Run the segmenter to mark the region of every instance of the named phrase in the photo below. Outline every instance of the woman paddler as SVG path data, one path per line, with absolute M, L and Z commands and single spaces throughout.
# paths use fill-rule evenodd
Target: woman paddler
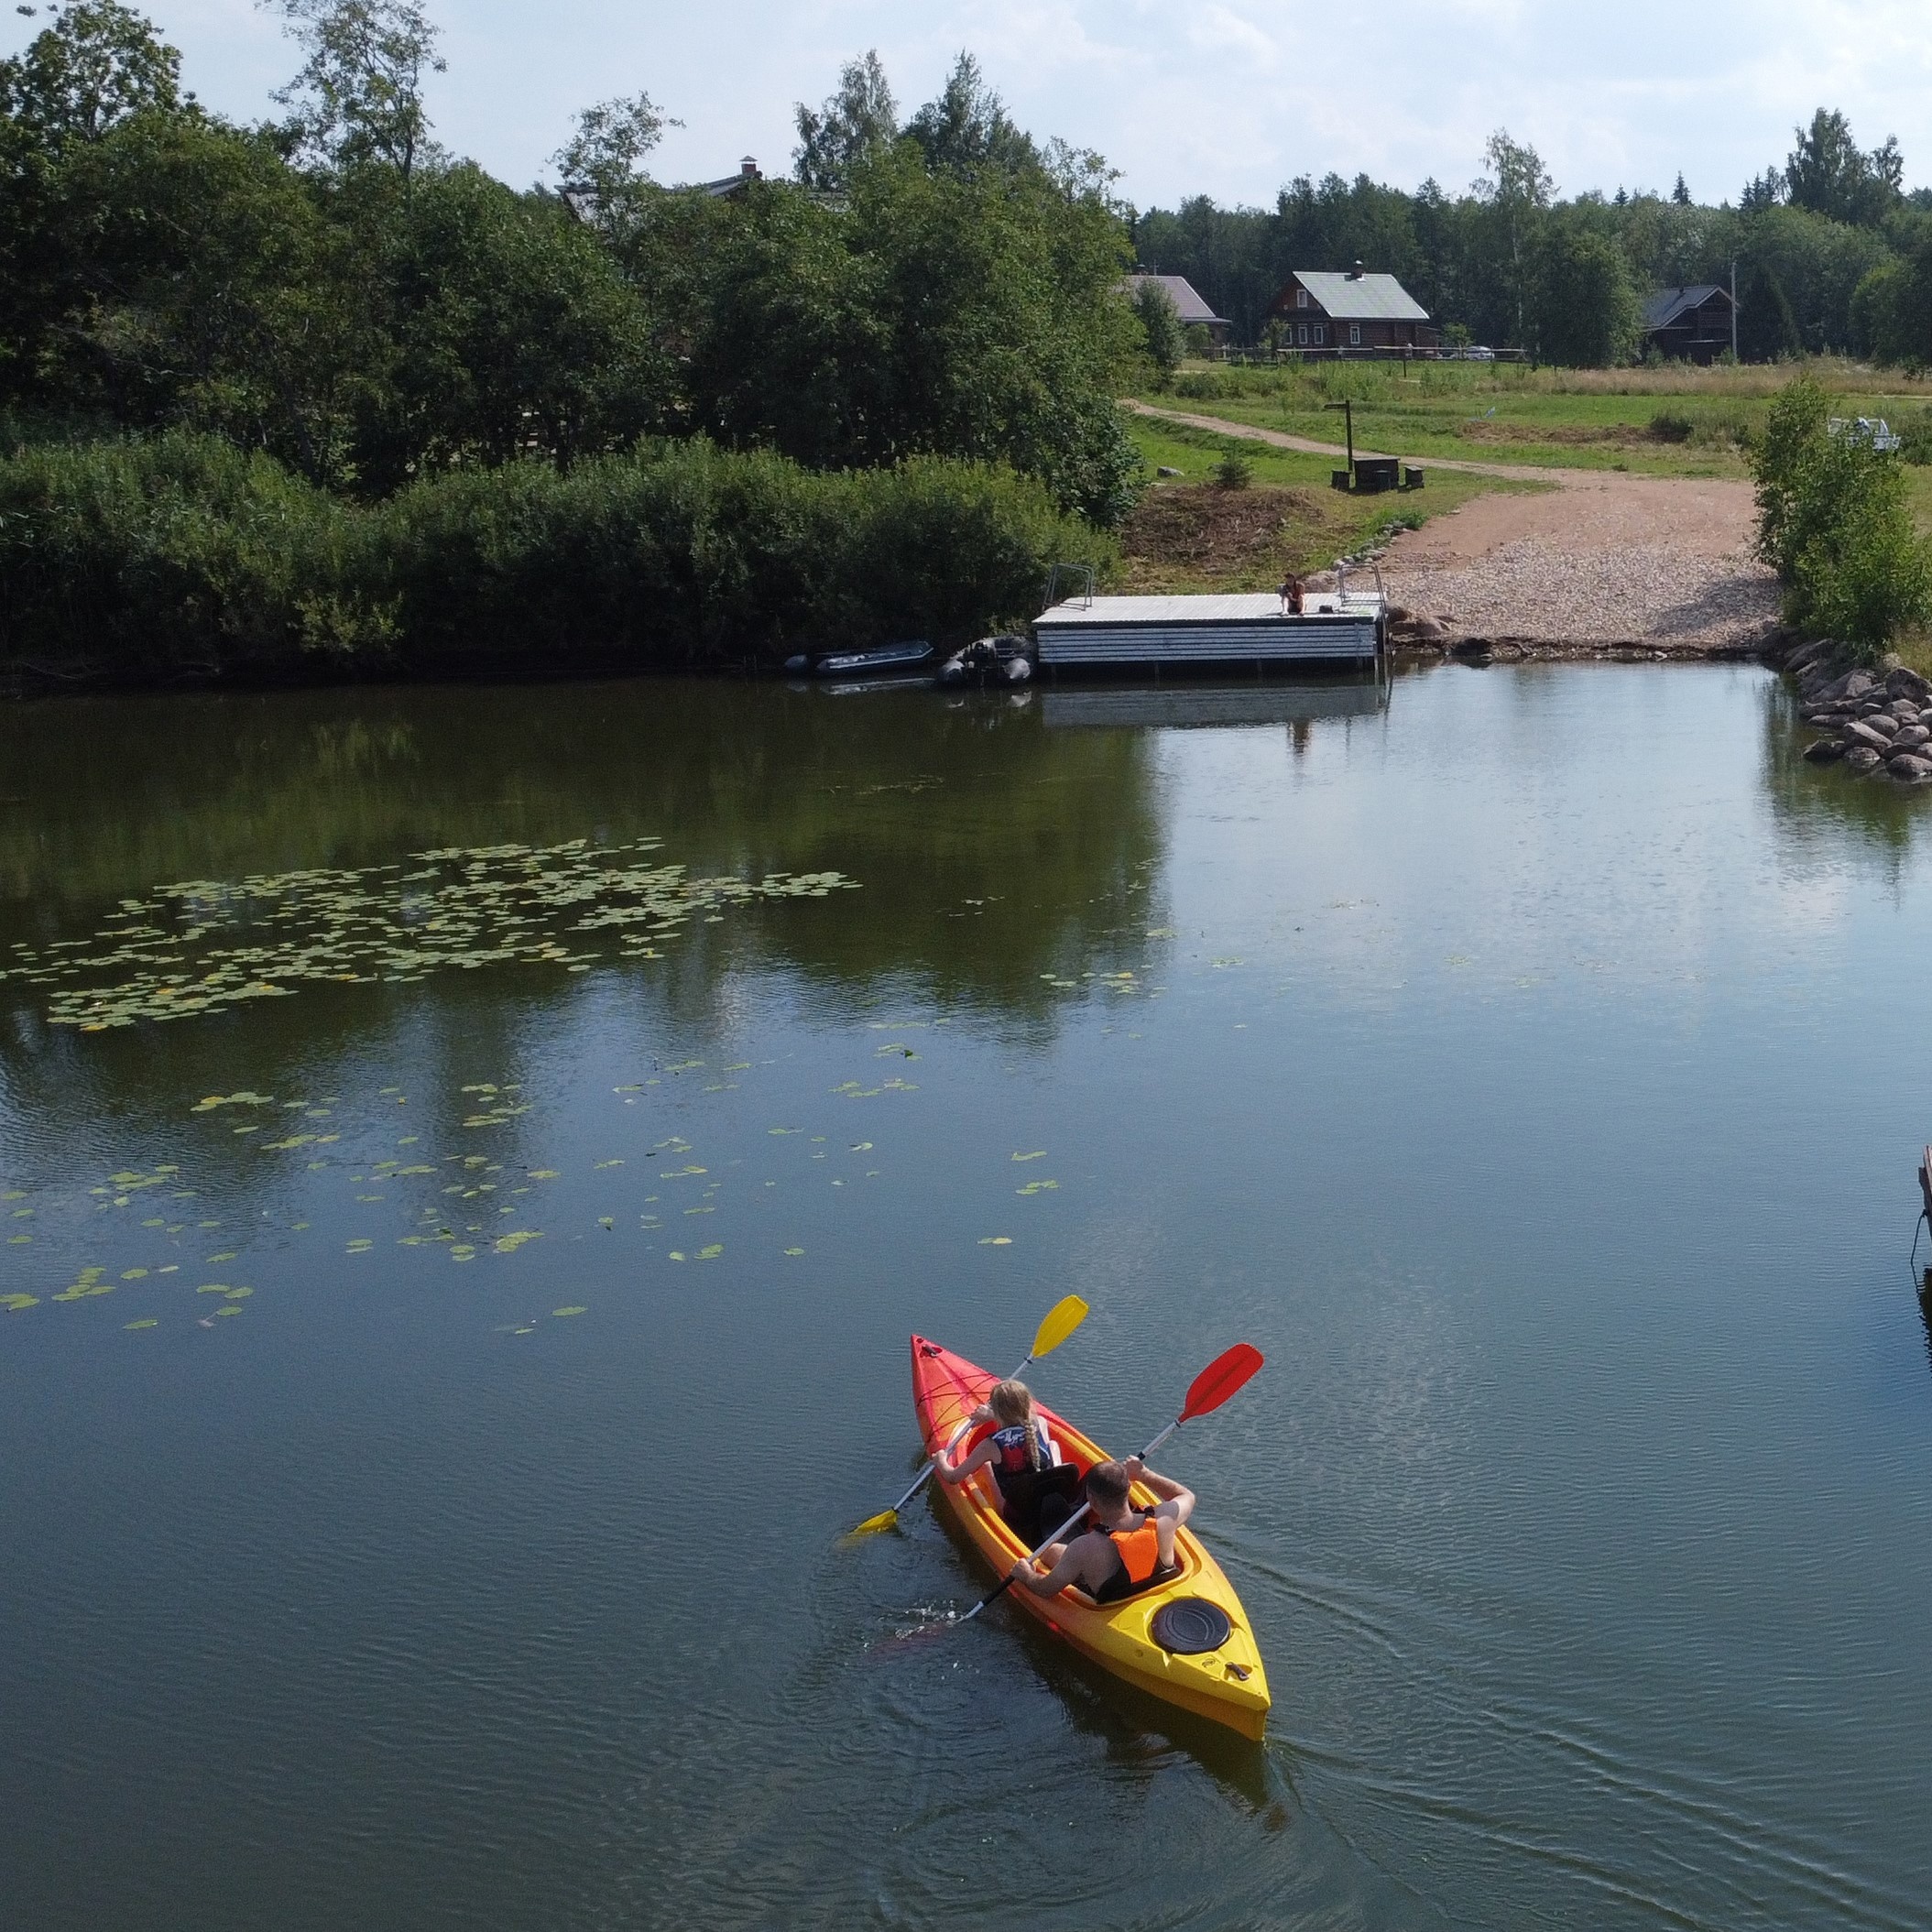
M 989 1468 L 1008 1522 L 1036 1505 L 1042 1478 L 1059 1465 L 1058 1448 L 1035 1411 L 1031 1391 L 1023 1381 L 1010 1380 L 994 1384 L 987 1400 L 969 1419 L 977 1426 L 965 1436 L 958 1461 L 944 1455 L 935 1464 L 935 1474 L 950 1488 L 964 1483 L 981 1468 Z M 994 1424 L 989 1433 L 979 1434 L 988 1423 Z

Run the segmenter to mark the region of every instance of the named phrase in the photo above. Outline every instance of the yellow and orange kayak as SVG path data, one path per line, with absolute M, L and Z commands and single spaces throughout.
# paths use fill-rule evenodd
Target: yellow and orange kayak
M 1008 1598 L 1085 1656 L 1153 1696 L 1260 1741 L 1271 1703 L 1265 1670 L 1243 1607 L 1232 1585 L 1191 1530 L 1184 1526 L 1175 1538 L 1179 1575 L 1122 1601 L 1103 1606 L 1072 1588 L 1049 1599 L 1016 1588 Z M 911 1337 L 911 1363 L 916 1412 L 929 1454 L 938 1456 L 999 1378 L 928 1339 Z M 933 1485 L 941 1508 L 950 1512 L 997 1577 L 1003 1577 L 1029 1547 L 1003 1520 L 991 1479 L 983 1469 L 962 1486 Z M 1064 1457 L 1085 1470 L 1107 1453 L 1042 1403 L 1037 1406 Z M 1153 1494 L 1138 1486 L 1133 1500 L 1138 1507 L 1152 1507 Z

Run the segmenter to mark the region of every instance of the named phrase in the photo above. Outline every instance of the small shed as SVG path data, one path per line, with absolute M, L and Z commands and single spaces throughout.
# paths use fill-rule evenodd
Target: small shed
M 1732 304 L 1729 291 L 1720 285 L 1702 284 L 1664 289 L 1654 293 L 1643 302 L 1641 330 L 1644 350 L 1654 347 L 1664 357 L 1708 365 L 1732 346 Z
M 1118 284 L 1119 290 L 1132 298 L 1143 285 L 1151 282 L 1164 289 L 1183 327 L 1205 326 L 1216 346 L 1226 345 L 1233 332 L 1233 322 L 1217 315 L 1184 277 L 1136 271 Z
M 1315 355 L 1364 351 L 1397 352 L 1439 346 L 1442 333 L 1393 275 L 1367 272 L 1359 261 L 1348 271 L 1296 271 L 1275 297 L 1269 312 L 1286 331 L 1283 346 Z

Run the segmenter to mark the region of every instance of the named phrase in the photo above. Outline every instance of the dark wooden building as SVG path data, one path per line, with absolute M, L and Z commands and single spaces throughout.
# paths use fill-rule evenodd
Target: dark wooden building
M 1269 314 L 1286 330 L 1282 346 L 1312 354 L 1359 351 L 1399 352 L 1438 347 L 1442 335 L 1426 312 L 1392 275 L 1367 273 L 1359 262 L 1350 271 L 1296 271 L 1274 299 Z
M 1720 285 L 1703 284 L 1661 289 L 1649 297 L 1643 305 L 1642 346 L 1646 352 L 1654 346 L 1663 356 L 1708 366 L 1732 345 L 1732 307 L 1730 293 Z
M 1184 329 L 1195 325 L 1205 327 L 1216 346 L 1227 344 L 1233 332 L 1233 322 L 1217 315 L 1184 277 L 1135 271 L 1118 286 L 1131 298 L 1142 282 L 1154 282 L 1164 290 Z

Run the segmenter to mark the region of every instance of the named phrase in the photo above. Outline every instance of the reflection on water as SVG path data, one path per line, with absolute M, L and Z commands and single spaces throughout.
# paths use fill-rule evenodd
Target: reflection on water
M 1912 1926 L 1932 1884 L 1917 1803 L 1932 1701 L 1917 1656 L 1932 1580 L 1932 1313 L 1898 1279 L 1905 1173 L 1927 1137 L 1921 1014 L 1932 923 L 1924 796 L 1804 766 L 1785 697 L 1751 667 L 1438 668 L 1374 685 L 1065 686 L 1010 696 L 672 682 L 93 701 L 0 713 L 0 1621 L 9 1782 L 0 1894 L 35 1928 L 982 1925 L 989 1896 L 1045 1900 L 1056 1924 Z M 1268 1370 L 1168 1450 L 1267 1653 L 1277 1710 L 1259 1749 L 1133 1697 L 1006 1608 L 922 1643 L 890 1639 L 977 1599 L 988 1582 L 927 1510 L 851 1548 L 840 1533 L 903 1489 L 914 1453 L 903 1337 L 915 1328 L 1005 1362 L 1068 1291 L 1095 1312 L 1029 1379 L 1109 1446 L 1153 1434 L 1194 1369 L 1237 1337 L 1265 1350 Z M 486 969 L 385 974 L 86 1035 L 48 1016 L 97 933 L 170 885 L 327 871 L 398 882 L 432 852 L 513 846 L 608 855 L 640 843 L 683 880 L 848 878 L 821 897 L 718 890 L 671 943 L 591 959 L 504 893 Z M 422 908 L 384 890 L 368 932 L 399 946 Z
M 1378 678 L 1265 683 L 1259 680 L 1228 683 L 1182 682 L 1152 687 L 1077 683 L 1053 686 L 1042 693 L 1044 716 L 1049 728 L 1220 728 L 1288 725 L 1297 728 L 1296 748 L 1304 749 L 1310 738 L 1306 727 L 1318 720 L 1372 716 L 1388 708 L 1392 684 Z

